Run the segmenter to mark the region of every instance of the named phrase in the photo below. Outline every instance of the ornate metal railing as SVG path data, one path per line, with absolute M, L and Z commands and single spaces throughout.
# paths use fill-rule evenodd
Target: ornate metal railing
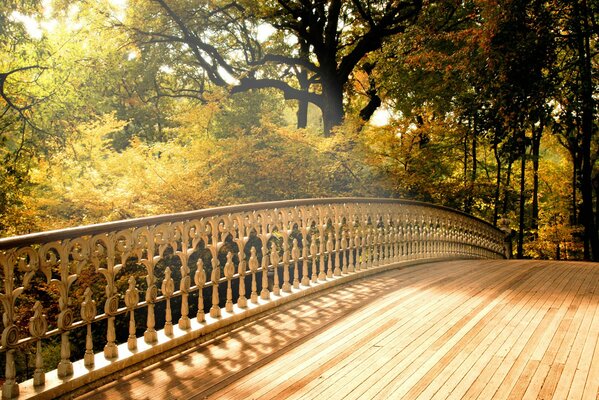
M 284 201 L 218 208 L 67 229 L 0 240 L 0 264 L 2 273 L 0 298 L 3 310 L 1 344 L 4 373 L 3 398 L 56 397 L 142 362 L 149 362 L 190 341 L 198 341 L 282 303 L 336 284 L 396 267 L 397 263 L 413 260 L 454 257 L 504 258 L 504 234 L 486 222 L 447 208 L 409 201 L 352 198 Z

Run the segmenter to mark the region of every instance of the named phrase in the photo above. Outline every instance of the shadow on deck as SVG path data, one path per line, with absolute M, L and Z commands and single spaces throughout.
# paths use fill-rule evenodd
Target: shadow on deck
M 598 398 L 599 378 L 599 264 L 523 261 L 468 261 L 430 263 L 396 269 L 365 280 L 359 280 L 287 305 L 260 319 L 169 359 L 142 369 L 86 394 L 80 399 L 113 399 L 117 398 L 158 399 L 219 398 L 224 399 L 287 398 L 328 399 L 355 398 L 371 399 L 520 398 Z

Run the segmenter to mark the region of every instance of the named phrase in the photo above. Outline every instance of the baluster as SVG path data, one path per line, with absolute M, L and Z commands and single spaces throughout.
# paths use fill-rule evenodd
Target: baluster
M 267 259 L 268 249 L 266 246 L 266 240 L 263 240 L 262 255 L 262 269 L 261 267 L 262 275 L 262 287 L 260 295 L 261 299 L 266 300 L 270 299 L 270 293 L 268 287 L 268 261 Z
M 354 251 L 355 247 L 354 236 L 352 235 L 352 231 L 350 230 L 347 235 L 348 257 L 348 272 L 351 273 L 355 272 L 356 268 L 355 264 Z
M 87 367 L 92 367 L 94 363 L 93 342 L 92 337 L 91 324 L 95 317 L 97 312 L 96 303 L 92 298 L 92 290 L 88 286 L 84 293 L 84 300 L 81 305 L 81 309 L 80 314 L 82 319 L 86 324 L 86 348 L 84 356 L 84 365 Z
M 198 308 L 196 317 L 198 322 L 204 322 L 205 320 L 204 306 L 203 289 L 206 282 L 206 276 L 203 261 L 200 257 L 197 262 L 197 269 L 194 276 L 194 282 L 198 290 Z
M 341 252 L 343 256 L 343 261 L 342 273 L 347 275 L 349 267 L 347 251 L 347 236 L 345 230 L 342 230 L 340 244 Z
M 310 248 L 310 253 L 312 264 L 312 282 L 315 283 L 317 282 L 317 272 L 316 268 L 317 268 L 316 262 L 317 252 L 317 247 L 314 236 L 312 234 Z
M 58 288 L 60 295 L 58 303 L 60 312 L 57 319 L 57 326 L 61 334 L 60 355 L 61 359 L 57 367 L 57 374 L 59 378 L 65 378 L 73 373 L 73 367 L 70 359 L 70 351 L 69 330 L 73 321 L 73 311 L 68 307 L 69 303 L 68 293 L 71 285 L 77 279 L 77 275 L 70 273 L 68 252 L 69 240 L 62 242 L 56 242 L 45 245 L 40 249 L 42 263 L 51 266 L 58 266 L 60 274 L 60 279 L 52 279 L 51 283 L 55 284 Z M 5 337 L 12 337 L 10 330 L 14 328 L 15 332 L 15 337 L 18 337 L 11 315 L 7 314 L 5 309 L 5 313 L 3 316 L 5 330 L 2 335 L 2 347 L 13 347 L 5 341 Z M 5 278 L 5 285 L 13 285 L 12 276 Z M 8 371 L 6 377 L 7 382 L 10 382 Z M 11 298 L 12 304 L 14 307 L 14 298 Z M 9 366 L 8 357 L 7 359 L 7 370 Z M 58 253 L 60 260 L 57 260 Z
M 15 351 L 13 348 L 9 348 L 6 352 L 5 379 L 5 380 L 2 386 L 2 399 L 13 399 L 19 397 L 19 386 L 16 380 L 16 368 L 14 360 L 14 355 Z
M 373 244 L 375 239 L 374 232 L 371 226 L 367 227 L 366 244 L 367 256 L 365 260 L 366 263 L 365 268 L 367 269 L 372 267 L 373 266 L 372 261 L 374 253 L 374 249 Z
M 365 240 L 365 247 L 366 251 L 361 252 L 365 258 L 364 263 L 364 269 L 367 269 L 371 267 L 372 248 L 372 244 L 373 238 L 371 234 L 371 230 L 369 229 L 368 228 Z
M 387 226 L 387 234 L 386 238 L 387 242 L 387 251 L 386 264 L 392 263 L 393 259 L 393 225 L 391 225 L 391 221 L 390 220 Z
M 385 257 L 385 236 L 382 226 L 377 229 L 376 239 L 375 237 L 376 243 L 376 248 L 375 252 L 376 256 L 375 266 L 380 266 L 382 262 Z
M 355 270 L 356 272 L 361 270 L 362 259 L 363 255 L 360 254 L 361 244 L 360 235 L 358 230 L 357 229 L 354 237 L 355 259 Z
M 385 256 L 385 244 L 384 242 L 385 238 L 383 235 L 383 228 L 378 228 L 378 234 L 376 237 L 376 247 L 375 254 L 376 258 L 375 259 L 374 266 L 377 267 L 381 265 L 381 262 Z
M 251 287 L 251 292 L 250 299 L 253 304 L 258 304 L 257 284 L 256 279 L 256 274 L 258 270 L 259 264 L 256 254 L 256 250 L 253 245 L 250 250 L 249 268 L 252 276 Z
M 40 302 L 36 301 L 33 307 L 34 314 L 29 321 L 29 331 L 31 335 L 36 341 L 35 372 L 34 370 L 33 382 L 34 386 L 39 386 L 45 384 L 45 376 L 42 352 L 41 340 L 47 329 L 47 320 L 46 315 L 43 314 L 43 310 Z M 88 336 L 91 335 L 88 324 Z M 93 364 L 93 352 L 92 354 L 92 366 Z M 87 357 L 86 360 L 85 358 L 86 364 L 87 367 Z M 94 317 L 95 315 L 95 308 L 94 310 Z M 86 350 L 87 348 L 87 341 L 86 343 Z M 86 357 L 87 355 L 87 349 L 86 351 Z
M 318 279 L 321 280 L 326 280 L 325 263 L 325 235 L 324 228 L 321 228 L 319 233 L 319 250 L 320 254 L 319 265 L 319 272 Z
M 292 248 L 291 255 L 293 260 L 294 266 L 293 273 L 294 277 L 293 282 L 293 288 L 298 289 L 300 284 L 299 277 L 299 253 L 298 242 L 296 238 L 294 238 L 292 244 Z
M 104 311 L 108 317 L 107 330 L 107 342 L 104 348 L 104 354 L 107 359 L 112 359 L 118 357 L 118 348 L 115 343 L 116 339 L 115 325 L 114 323 L 115 319 L 115 315 L 118 309 L 118 295 L 115 293 L 116 289 L 113 285 L 107 285 L 106 291 L 108 296 L 109 293 L 112 294 L 105 302 Z M 112 286 L 112 288 L 107 287 Z
M 148 260 L 148 275 L 146 275 L 147 288 L 145 298 L 147 306 L 146 329 L 144 333 L 144 341 L 149 344 L 157 342 L 157 333 L 155 329 L 155 318 L 154 309 L 157 296 L 156 278 L 154 274 L 154 266 L 153 255 L 152 260 Z
M 336 229 L 333 224 L 333 228 L 332 233 L 333 231 L 336 239 L 334 252 L 335 251 L 334 263 L 335 267 L 334 274 L 336 276 L 340 276 L 342 272 L 341 263 L 341 237 L 340 233 Z M 343 230 L 341 224 L 337 224 L 341 227 L 338 229 Z M 345 255 L 343 252 L 343 259 L 345 259 Z M 343 272 L 345 273 L 348 271 L 344 270 Z
M 231 281 L 233 277 L 235 271 L 234 264 L 232 258 L 233 256 L 231 252 L 227 252 L 227 259 L 224 268 L 224 274 L 227 281 L 227 286 L 226 299 L 225 310 L 230 313 L 234 312 L 233 311 L 233 304 L 232 297 L 233 299 Z
M 129 333 L 127 342 L 129 350 L 133 351 L 137 348 L 136 327 L 135 319 L 134 310 L 137 305 L 139 301 L 139 292 L 136 286 L 136 282 L 135 277 L 131 276 L 128 281 L 128 288 L 125 294 L 125 304 L 128 310 L 129 316 Z
M 304 286 L 310 286 L 309 270 L 308 266 L 309 258 L 308 254 L 309 250 L 307 230 L 303 233 L 302 244 L 302 277 L 301 284 Z
M 245 284 L 246 268 L 245 253 L 243 249 L 243 244 L 239 248 L 238 256 L 239 260 L 238 270 L 239 280 L 239 295 L 237 303 L 238 307 L 242 308 L 246 308 L 247 306 L 246 289 Z
M 189 292 L 191 285 L 189 273 L 191 272 L 188 266 L 188 256 L 181 258 L 182 264 L 180 269 L 181 273 L 181 279 L 179 287 L 181 294 L 181 316 L 178 322 L 178 327 L 183 330 L 187 330 L 191 328 L 190 320 L 188 315 L 189 313 L 189 307 L 188 300 Z M 183 243 L 183 246 L 186 246 L 186 243 Z
M 400 228 L 398 223 L 394 227 L 394 237 L 393 242 L 394 250 L 394 262 L 398 262 L 400 259 Z
M 172 312 L 171 307 L 171 303 L 170 299 L 174 293 L 174 281 L 171 275 L 172 273 L 170 267 L 166 267 L 165 272 L 165 276 L 161 286 L 161 290 L 166 299 L 166 311 L 164 331 L 167 336 L 173 336 Z
M 290 253 L 288 243 L 288 238 L 286 233 L 283 238 L 283 280 L 282 291 L 287 293 L 291 292 L 291 287 L 289 270 L 290 258 Z M 294 280 L 297 280 L 297 275 L 294 273 Z M 297 271 L 294 272 L 297 273 Z
M 191 325 L 189 317 L 189 292 L 191 285 L 190 269 L 188 265 L 189 259 L 189 255 L 194 251 L 194 247 L 192 244 L 192 248 L 188 248 L 190 237 L 189 225 L 185 223 L 175 223 L 173 226 L 173 233 L 171 237 L 171 246 L 174 252 L 174 254 L 178 256 L 181 262 L 181 265 L 179 269 L 181 276 L 179 284 L 179 290 L 181 294 L 180 318 L 177 323 L 178 327 L 182 330 L 187 330 L 191 328 Z M 194 235 L 196 233 L 194 228 Z
M 211 273 L 212 291 L 212 305 L 210 309 L 210 316 L 213 318 L 219 318 L 221 315 L 221 310 L 219 306 L 219 298 L 218 287 L 221 274 L 219 262 L 216 254 L 212 254 L 212 269 Z M 216 243 L 213 244 L 216 246 Z
M 5 356 L 5 380 L 2 386 L 2 398 L 7 399 L 16 398 L 19 394 L 19 385 L 16 380 L 16 368 L 14 360 L 14 347 L 17 346 L 19 338 L 18 328 L 14 324 L 15 304 L 16 298 L 20 290 L 14 288 L 14 254 L 0 252 L 0 265 L 2 265 L 4 274 L 4 292 L 0 294 L 0 300 L 2 304 L 3 311 L 2 320 L 4 326 L 0 340 L 1 348 L 7 348 Z
M 334 247 L 333 249 L 334 244 L 333 239 L 334 233 L 334 227 L 329 234 L 327 240 L 326 244 L 327 258 L 327 264 L 326 277 L 328 278 L 332 278 L 333 276 L 333 253 Z M 337 268 L 337 266 L 334 267 Z
M 278 273 L 279 262 L 278 247 L 274 241 L 271 246 L 270 257 L 270 261 L 273 268 L 274 275 L 273 286 L 273 294 L 280 297 L 280 291 Z

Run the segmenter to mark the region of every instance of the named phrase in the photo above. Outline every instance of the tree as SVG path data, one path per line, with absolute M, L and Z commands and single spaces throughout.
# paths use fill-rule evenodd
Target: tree
M 273 88 L 282 92 L 285 98 L 315 105 L 322 111 L 325 134 L 342 122 L 344 115 L 344 92 L 352 74 L 368 54 L 380 49 L 384 43 L 404 31 L 418 17 L 422 4 L 421 0 L 392 1 L 388 0 L 369 1 L 359 0 L 302 1 L 298 0 L 211 2 L 200 2 L 155 0 L 136 3 L 131 9 L 134 22 L 126 27 L 141 47 L 160 46 L 171 58 L 170 68 L 177 69 L 174 62 L 183 63 L 187 69 L 184 73 L 185 84 L 172 90 L 172 95 L 195 97 L 205 102 L 208 82 L 233 94 L 254 89 Z M 259 30 L 270 25 L 278 30 L 280 40 L 262 41 L 258 39 Z M 371 102 L 365 108 L 362 118 L 369 119 L 380 100 L 372 91 Z

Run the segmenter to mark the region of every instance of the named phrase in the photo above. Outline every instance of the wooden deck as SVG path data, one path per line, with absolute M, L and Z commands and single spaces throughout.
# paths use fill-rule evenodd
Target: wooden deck
M 471 399 L 597 399 L 599 386 L 599 264 L 526 261 L 453 261 L 402 268 L 344 286 L 287 307 L 226 335 L 115 381 L 82 397 L 86 399 L 205 399 L 252 399 L 263 398 L 292 399 Z

